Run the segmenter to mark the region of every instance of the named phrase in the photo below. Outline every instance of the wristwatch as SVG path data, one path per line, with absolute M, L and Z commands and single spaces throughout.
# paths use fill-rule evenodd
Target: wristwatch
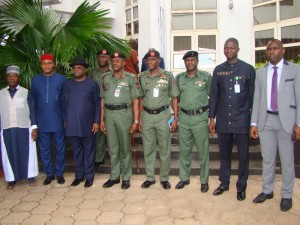
M 139 120 L 134 120 L 134 123 L 139 124 Z

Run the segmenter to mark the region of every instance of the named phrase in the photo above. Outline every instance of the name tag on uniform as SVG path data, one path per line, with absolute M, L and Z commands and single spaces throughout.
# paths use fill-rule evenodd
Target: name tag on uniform
M 239 84 L 235 84 L 234 87 L 235 94 L 236 93 L 240 93 L 240 85 Z
M 159 88 L 154 88 L 153 91 L 153 97 L 158 97 L 159 95 Z
M 119 97 L 120 96 L 120 92 L 121 86 L 117 86 L 117 88 L 115 90 L 114 95 L 115 97 Z

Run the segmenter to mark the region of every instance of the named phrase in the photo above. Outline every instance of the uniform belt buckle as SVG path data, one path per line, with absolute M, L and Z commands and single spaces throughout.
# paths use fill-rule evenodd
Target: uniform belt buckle
M 157 110 L 153 110 L 152 113 L 153 114 L 157 114 Z
M 197 115 L 197 111 L 196 110 L 192 110 L 192 115 Z

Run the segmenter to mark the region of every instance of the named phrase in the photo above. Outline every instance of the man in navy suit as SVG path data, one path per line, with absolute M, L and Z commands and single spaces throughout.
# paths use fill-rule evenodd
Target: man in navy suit
M 252 201 L 255 203 L 261 203 L 268 199 L 273 198 L 274 181 L 277 150 L 278 149 L 280 157 L 282 170 L 282 178 L 281 201 L 280 205 L 281 211 L 288 211 L 292 206 L 292 197 L 295 178 L 294 157 L 294 140 L 300 140 L 300 66 L 284 60 L 283 56 L 285 52 L 282 42 L 276 39 L 267 42 L 266 53 L 269 63 L 257 71 L 257 75 L 255 83 L 255 90 L 251 122 L 250 134 L 252 138 L 256 138 L 260 137 L 261 150 L 263 159 L 263 179 L 262 192 Z

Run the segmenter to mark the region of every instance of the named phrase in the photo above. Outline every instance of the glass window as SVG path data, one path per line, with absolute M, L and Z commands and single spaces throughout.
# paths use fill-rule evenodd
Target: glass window
M 193 8 L 193 0 L 172 0 L 172 2 L 171 6 L 172 4 L 171 8 L 172 6 L 172 11 L 185 10 L 192 10 Z
M 131 23 L 127 23 L 129 24 L 126 24 L 126 35 L 129 36 L 132 34 L 131 29 Z
M 139 32 L 139 21 L 135 21 L 134 23 L 133 21 L 134 30 L 134 34 L 138 34 Z
M 131 0 L 126 0 L 126 6 L 131 4 Z
M 187 14 L 188 13 L 184 14 L 173 14 L 172 19 L 172 29 L 175 30 L 180 30 L 193 29 L 193 15 L 191 14 Z
M 200 53 L 198 59 L 199 57 L 199 61 L 198 68 L 214 68 L 216 65 L 216 54 L 214 53 Z
M 191 50 L 191 36 L 177 36 L 175 37 L 174 38 L 174 48 L 173 46 L 174 51 L 180 51 L 187 50 Z
M 270 4 L 258 7 L 255 7 L 253 12 L 254 16 L 254 22 L 253 20 L 254 25 L 257 25 L 271 22 L 275 22 L 276 20 L 276 3 L 271 3 L 273 4 Z
M 198 10 L 214 9 L 218 8 L 217 7 L 217 1 L 215 0 L 196 0 L 195 3 L 195 9 Z
M 198 49 L 199 51 L 204 50 L 216 50 L 216 36 L 214 35 L 199 35 L 198 38 Z
M 294 43 L 300 42 L 300 25 L 292 25 L 294 26 L 282 27 L 281 30 L 281 39 L 283 44 Z
M 126 22 L 132 21 L 131 20 L 131 9 L 129 9 L 125 11 L 126 15 Z
M 274 30 L 272 29 L 268 29 L 270 30 L 256 31 L 255 34 L 255 47 L 262 47 L 266 46 L 267 43 L 272 39 L 274 39 Z
M 265 64 L 267 61 L 266 55 L 266 51 L 264 50 L 258 50 L 256 51 L 255 52 L 255 58 L 256 64 Z
M 138 7 L 134 7 L 133 10 L 133 19 L 138 19 Z
M 182 59 L 184 54 L 174 54 L 173 57 L 174 67 L 173 65 L 174 69 L 185 69 L 185 65 L 183 59 Z
M 196 29 L 216 29 L 217 27 L 217 14 L 213 12 L 211 13 L 196 13 Z
M 293 0 L 282 0 L 284 1 L 280 1 L 280 19 L 282 20 L 289 19 L 293 18 L 300 17 L 300 1 L 298 0 L 297 1 Z
M 284 58 L 289 61 L 290 61 L 300 64 L 300 46 L 296 46 L 292 47 L 285 47 L 285 54 Z

